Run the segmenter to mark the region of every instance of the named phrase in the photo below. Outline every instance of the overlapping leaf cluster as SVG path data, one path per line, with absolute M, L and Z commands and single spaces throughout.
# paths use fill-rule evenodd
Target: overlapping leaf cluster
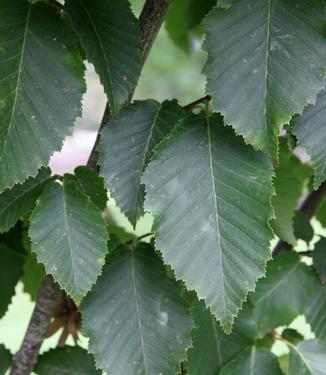
M 326 242 L 321 233 L 314 233 L 309 221 L 313 213 L 298 212 L 299 204 L 310 186 L 325 190 L 326 168 L 326 97 L 325 90 L 326 56 L 326 7 L 322 0 L 279 0 L 175 1 L 167 14 L 167 28 L 176 45 L 187 48 L 193 35 L 205 34 L 207 98 L 183 109 L 176 100 L 156 101 L 151 99 L 125 104 L 136 86 L 141 67 L 141 38 L 139 26 L 127 0 L 66 0 L 64 6 L 52 1 L 2 0 L 0 6 L 0 278 L 0 318 L 5 314 L 19 280 L 24 283 L 24 289 L 35 299 L 45 274 L 50 274 L 77 306 L 82 318 L 82 332 L 90 338 L 88 352 L 78 346 L 53 349 L 40 357 L 35 369 L 37 374 L 96 373 L 141 375 L 169 374 L 210 375 L 259 374 L 326 375 Z M 81 101 L 86 89 L 83 63 L 86 59 L 94 65 L 106 93 L 111 114 L 101 130 L 99 172 L 79 166 L 72 175 L 52 176 L 47 164 L 53 152 L 60 150 L 63 140 L 72 133 L 74 122 L 81 113 Z M 153 240 L 145 243 L 120 229 L 113 228 L 106 215 L 107 191 L 134 227 L 145 211 L 154 215 Z M 307 340 L 289 325 L 302 314 L 310 325 L 315 338 Z M 275 235 L 295 250 L 272 259 L 271 242 Z M 12 353 L 0 345 L 0 375 L 10 367 Z M 281 358 L 276 357 L 273 345 L 278 341 L 285 343 L 290 351 Z M 326 200 L 315 215 L 326 229 Z M 312 162 L 303 163 L 303 148 Z

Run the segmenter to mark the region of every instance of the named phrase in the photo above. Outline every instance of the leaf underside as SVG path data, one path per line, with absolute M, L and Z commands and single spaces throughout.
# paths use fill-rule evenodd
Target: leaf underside
M 94 283 L 101 270 L 107 250 L 108 235 L 105 223 L 98 208 L 94 205 L 88 197 L 81 193 L 73 182 L 65 182 L 61 184 L 55 181 L 44 190 L 39 199 L 31 217 L 31 223 L 29 233 L 32 243 L 32 249 L 36 254 L 39 262 L 44 264 L 46 270 L 78 304 Z
M 268 222 L 272 215 L 270 201 L 273 191 L 271 180 L 273 174 L 271 162 L 262 154 L 245 145 L 230 127 L 224 127 L 221 117 L 216 114 L 208 120 L 200 115 L 192 115 L 183 121 L 166 141 L 162 142 L 144 174 L 143 180 L 146 186 L 145 208 L 154 215 L 154 229 L 156 233 L 156 248 L 163 252 L 164 261 L 174 269 L 177 278 L 185 281 L 187 287 L 196 291 L 200 299 L 204 299 L 223 327 L 225 331 L 230 332 L 233 320 L 248 291 L 254 289 L 256 280 L 264 275 L 266 262 L 270 257 L 269 242 L 272 237 Z
M 40 167 L 48 164 L 50 156 L 56 151 L 60 150 L 66 136 L 72 134 L 74 121 L 81 112 L 81 98 L 86 89 L 83 76 L 85 68 L 77 47 L 77 39 L 71 30 L 65 23 L 55 8 L 42 2 L 32 4 L 25 0 L 2 0 L 0 6 L 0 44 L 2 45 L 0 59 L 1 69 L 0 78 L 1 82 L 0 91 L 0 191 L 17 183 L 21 183 L 30 176 L 35 176 Z
M 190 331 L 193 327 L 191 318 L 184 302 L 179 295 L 180 291 L 175 281 L 168 279 L 163 264 L 150 245 L 141 243 L 136 249 L 130 249 L 123 245 L 110 253 L 102 274 L 94 288 L 85 299 L 81 305 L 81 310 L 83 317 L 83 329 L 90 338 L 89 350 L 95 355 L 97 366 L 112 375 L 147 375 L 156 374 L 173 375 L 178 372 L 179 364 L 184 358 L 186 349 L 191 345 L 190 337 Z
M 301 342 L 297 347 L 291 346 L 290 349 L 290 353 L 288 375 L 326 375 L 326 340 L 319 340 L 309 340 Z
M 312 330 L 315 334 L 317 338 L 326 340 L 326 285 L 320 285 L 311 298 L 307 304 L 304 313 L 307 321 L 310 325 Z
M 278 148 L 277 139 L 281 125 L 288 123 L 294 113 L 301 113 L 307 104 L 314 103 L 317 93 L 323 89 L 326 63 L 326 44 L 323 34 L 323 17 L 325 6 L 323 1 L 297 0 L 234 0 L 229 8 L 215 8 L 204 21 L 204 27 L 207 35 L 204 47 L 208 54 L 208 58 L 204 71 L 207 76 L 207 92 L 214 97 L 213 108 L 224 115 L 226 123 L 231 124 L 238 134 L 243 135 L 246 141 L 276 159 Z

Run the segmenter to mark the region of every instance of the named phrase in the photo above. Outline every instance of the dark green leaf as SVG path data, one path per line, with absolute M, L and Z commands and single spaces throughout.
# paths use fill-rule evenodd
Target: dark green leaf
M 34 3 L 24 0 L 1 0 L 0 7 L 0 42 L 2 46 L 0 59 L 1 69 L 0 78 L 1 82 L 0 93 L 0 191 L 17 183 L 21 183 L 31 176 L 35 176 L 42 165 L 47 165 L 50 157 L 54 152 L 61 149 L 64 138 L 72 133 L 75 118 L 81 114 L 81 100 L 86 88 L 83 77 L 85 68 L 77 48 L 77 39 L 55 8 L 42 2 Z
M 326 341 L 318 340 L 308 340 L 300 343 L 297 347 L 290 345 L 290 355 L 289 364 L 288 375 L 326 375 Z
M 302 195 L 305 181 L 311 174 L 311 170 L 309 166 L 303 165 L 297 157 L 289 150 L 286 139 L 282 139 L 280 143 L 280 148 L 279 165 L 275 168 L 276 175 L 274 180 L 275 194 L 272 198 L 272 204 L 275 214 L 275 219 L 271 219 L 271 225 L 276 235 L 283 240 L 292 245 L 295 245 L 296 239 L 294 235 L 293 220 L 295 213 L 294 211 L 297 206 L 298 202 Z
M 306 108 L 302 116 L 295 117 L 293 121 L 293 131 L 297 138 L 300 145 L 304 146 L 311 157 L 314 167 L 315 172 L 314 185 L 316 190 L 326 177 L 326 148 L 324 147 L 326 143 L 326 134 L 325 130 L 326 124 L 326 90 L 323 90 L 319 95 L 317 99 L 316 105 L 311 105 Z
M 271 330 L 277 327 L 290 324 L 294 318 L 303 313 L 305 306 L 315 292 L 318 284 L 317 278 L 311 268 L 301 262 L 298 254 L 294 252 L 281 254 L 277 257 L 268 263 L 266 277 L 258 282 L 255 293 L 249 294 L 249 299 L 254 306 L 254 315 L 256 319 L 258 332 L 261 338 Z
M 101 156 L 100 160 L 101 170 L 101 175 L 104 177 L 106 186 L 110 191 L 112 196 L 117 202 L 117 204 L 126 215 L 132 224 L 135 225 L 139 217 L 143 215 L 144 211 L 143 205 L 144 199 L 144 187 L 141 183 L 141 176 L 153 153 L 154 148 L 175 126 L 184 114 L 183 110 L 178 106 L 176 101 L 167 101 L 160 104 L 153 100 L 148 100 L 143 102 L 137 101 L 122 110 L 118 117 L 110 122 L 106 128 L 102 131 L 101 146 Z
M 88 197 L 79 191 L 75 183 L 66 181 L 62 184 L 54 181 L 42 193 L 32 214 L 29 234 L 32 241 L 32 249 L 36 254 L 39 262 L 44 264 L 47 273 L 52 274 L 54 278 L 67 293 L 78 303 L 89 290 L 101 271 L 107 251 L 108 236 L 106 226 L 101 213 Z
M 254 346 L 245 349 L 234 359 L 224 366 L 219 375 L 282 375 L 277 359 L 270 351 L 264 348 L 257 348 Z
M 171 38 L 177 45 L 183 49 L 188 50 L 191 40 L 191 34 L 196 33 L 196 29 L 204 17 L 214 6 L 216 4 L 216 0 L 177 0 L 172 2 L 165 19 L 167 30 Z
M 23 270 L 23 275 L 21 279 L 24 285 L 24 291 L 30 295 L 31 299 L 35 301 L 37 297 L 38 291 L 46 275 L 45 270 L 43 265 L 37 262 L 37 259 L 35 254 L 31 252 L 31 245 L 30 240 L 27 235 L 24 239 L 25 248 L 27 253 L 24 261 Z
M 189 375 L 216 375 L 223 366 L 243 350 L 247 346 L 253 344 L 253 341 L 235 330 L 230 335 L 226 335 L 222 330 L 213 316 L 205 306 L 204 301 L 195 301 L 192 308 L 192 314 L 195 321 L 196 327 L 192 332 L 192 339 L 193 343 L 187 354 L 188 360 L 188 371 Z
M 323 0 L 301 0 L 276 1 L 266 0 L 234 0 L 231 7 L 215 8 L 204 21 L 206 36 L 205 49 L 208 53 L 208 59 L 204 70 L 207 76 L 207 92 L 214 96 L 213 108 L 224 115 L 226 123 L 231 124 L 239 134 L 243 135 L 246 141 L 256 148 L 263 150 L 276 159 L 278 147 L 277 141 L 281 125 L 288 123 L 293 114 L 302 112 L 307 103 L 314 103 L 318 92 L 323 89 L 325 84 L 326 48 L 325 39 L 322 34 L 325 20 L 325 5 Z
M 316 218 L 319 220 L 322 225 L 322 226 L 326 228 L 326 201 L 325 198 L 321 205 L 316 214 Z
M 106 206 L 107 200 L 107 192 L 104 186 L 104 180 L 94 171 L 85 166 L 81 166 L 76 168 L 73 175 L 66 175 L 65 178 L 70 178 L 74 179 L 81 191 L 86 195 L 90 197 L 92 201 L 100 210 L 104 210 Z
M 326 284 L 326 238 L 321 238 L 315 245 L 312 253 L 313 259 L 313 264 L 318 273 L 319 276 L 322 282 L 322 283 Z
M 48 168 L 42 168 L 39 173 L 35 178 L 31 177 L 21 185 L 16 185 L 12 188 L 6 190 L 0 194 L 0 232 L 5 232 L 12 228 L 17 222 L 17 221 L 34 208 L 35 202 L 40 193 L 49 179 L 50 171 Z
M 6 373 L 6 372 L 11 364 L 12 356 L 9 350 L 4 347 L 4 345 L 0 344 L 0 375 L 5 375 Z
M 37 375 L 102 375 L 101 371 L 96 369 L 93 356 L 84 349 L 77 346 L 73 347 L 69 346 L 64 346 L 66 347 L 52 349 L 40 356 L 37 363 L 34 371 L 35 371 Z
M 273 189 L 271 181 L 273 173 L 271 163 L 263 154 L 245 145 L 241 138 L 236 136 L 230 127 L 224 127 L 221 117 L 216 115 L 208 119 L 200 115 L 193 115 L 182 121 L 168 139 L 162 142 L 144 174 L 144 181 L 146 185 L 146 209 L 154 215 L 154 229 L 156 233 L 156 247 L 163 252 L 164 261 L 173 268 L 178 279 L 183 279 L 188 289 L 195 290 L 200 299 L 204 299 L 226 331 L 230 332 L 233 320 L 246 296 L 247 292 L 253 290 L 257 279 L 264 275 L 266 262 L 270 257 L 269 242 L 272 237 L 268 222 L 273 214 L 270 205 Z
M 109 254 L 106 265 L 101 276 L 93 289 L 87 296 L 81 306 L 81 310 L 83 318 L 83 329 L 90 338 L 89 350 L 95 355 L 97 366 L 105 370 L 109 375 L 119 375 L 123 374 L 134 375 L 142 374 L 147 375 L 156 374 L 173 375 L 178 372 L 179 364 L 185 358 L 185 351 L 191 344 L 190 337 L 190 330 L 194 327 L 185 303 L 180 296 L 180 291 L 175 281 L 168 278 L 162 262 L 155 253 L 151 245 L 143 243 L 133 250 L 123 245 Z
M 287 328 L 283 330 L 282 335 L 283 338 L 288 341 L 295 345 L 304 340 L 304 336 L 303 336 L 296 330 L 291 328 Z
M 5 314 L 13 296 L 15 293 L 15 287 L 22 274 L 23 261 L 24 259 L 23 255 L 17 251 L 8 248 L 4 245 L 0 243 L 0 284 L 1 288 L 0 299 L 0 318 Z
M 307 215 L 300 211 L 296 211 L 293 221 L 294 233 L 295 237 L 303 240 L 307 243 L 308 243 L 312 240 L 314 235 L 314 231 L 312 225 L 310 224 L 310 220 Z
M 317 338 L 326 340 L 326 286 L 321 284 L 312 296 L 311 294 L 311 298 L 307 304 L 304 313 L 307 321 L 310 325 L 312 330 L 315 334 Z
M 136 19 L 131 11 L 128 0 L 112 0 L 108 1 L 98 0 L 67 0 L 65 4 L 65 8 L 71 17 L 73 26 L 80 38 L 88 60 L 93 63 L 107 94 L 110 107 L 112 113 L 116 114 L 123 103 L 127 99 L 128 95 L 136 85 L 141 66 L 140 51 L 140 38 L 139 31 Z

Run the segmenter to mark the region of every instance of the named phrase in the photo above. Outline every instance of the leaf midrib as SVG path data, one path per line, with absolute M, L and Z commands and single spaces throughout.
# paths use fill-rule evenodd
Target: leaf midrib
M 28 6 L 28 11 L 26 17 L 26 22 L 24 30 L 23 40 L 18 69 L 17 81 L 16 84 L 14 100 L 10 119 L 4 142 L 2 149 L 2 151 L 0 151 L 0 162 L 1 162 L 5 153 L 4 152 L 8 141 L 9 135 L 10 132 L 13 124 L 13 120 L 16 110 L 17 103 L 18 99 L 18 93 L 20 85 L 22 69 L 23 61 L 25 50 L 27 36 L 29 23 L 30 23 L 30 18 L 32 5 L 30 2 Z
M 111 91 L 112 92 L 107 95 L 111 96 L 111 100 L 113 108 L 110 109 L 114 112 L 115 112 L 115 108 L 117 105 L 114 95 L 114 89 L 111 75 L 111 71 L 110 69 L 108 60 L 99 34 L 96 26 L 92 18 L 90 13 L 81 0 L 77 0 L 81 5 L 85 12 L 90 22 L 94 32 L 99 44 L 104 60 L 108 75 L 110 84 Z M 104 87 L 104 83 L 103 81 L 103 85 Z
M 74 259 L 73 254 L 70 236 L 69 232 L 69 228 L 67 210 L 66 196 L 66 192 L 65 190 L 66 188 L 63 184 L 62 188 L 63 196 L 63 203 L 64 219 L 64 223 L 67 236 L 69 251 L 71 259 L 72 268 L 73 272 L 72 273 L 74 286 L 78 289 L 78 283 L 77 283 L 75 270 L 77 269 L 75 263 Z M 78 291 L 77 294 L 79 294 Z
M 135 271 L 135 259 L 134 261 L 135 256 L 133 252 L 132 251 L 130 255 L 131 263 L 131 272 L 132 282 L 133 292 L 135 301 L 137 320 L 137 322 L 141 344 L 142 353 L 144 365 L 145 375 L 147 375 L 148 374 L 147 369 L 146 358 L 145 354 L 144 341 L 142 334 L 142 324 L 140 319 L 140 315 L 138 297 L 136 282 Z
M 133 209 L 133 213 L 134 211 L 135 213 L 139 198 L 139 196 L 140 188 L 142 184 L 141 183 L 141 177 L 146 163 L 146 159 L 148 155 L 148 151 L 154 128 L 155 128 L 159 114 L 162 108 L 161 104 L 157 105 L 158 104 L 156 103 L 154 104 L 158 106 L 157 107 L 156 113 L 154 117 L 149 131 L 148 138 L 145 145 L 143 158 L 141 164 L 141 168 L 139 169 L 138 180 L 136 191 L 134 204 L 132 205 Z
M 216 225 L 217 230 L 218 234 L 218 244 L 220 251 L 218 251 L 218 255 L 220 262 L 220 266 L 222 270 L 221 275 L 223 287 L 222 288 L 223 298 L 222 296 L 223 302 L 223 310 L 225 315 L 226 313 L 225 290 L 224 276 L 223 267 L 222 246 L 221 244 L 220 223 L 218 213 L 217 195 L 217 191 L 215 181 L 214 169 L 213 165 L 212 156 L 211 137 L 210 130 L 210 123 L 208 115 L 206 118 L 207 133 L 208 139 L 208 149 L 210 166 L 211 176 L 214 193 L 214 201 Z M 224 321 L 224 316 L 223 319 Z

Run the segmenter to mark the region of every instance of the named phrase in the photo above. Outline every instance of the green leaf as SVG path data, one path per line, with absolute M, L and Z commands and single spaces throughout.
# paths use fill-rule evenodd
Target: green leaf
M 85 49 L 87 58 L 94 65 L 103 85 L 108 98 L 111 112 L 115 115 L 123 103 L 136 85 L 140 71 L 141 66 L 140 49 L 140 35 L 136 19 L 131 10 L 128 0 L 112 0 L 108 1 L 98 0 L 67 0 L 65 3 L 65 8 L 71 17 L 73 27 L 78 34 L 82 44 Z
M 52 274 L 54 278 L 67 293 L 78 303 L 91 288 L 100 272 L 107 252 L 107 246 L 108 236 L 106 226 L 100 212 L 87 196 L 81 193 L 74 183 L 65 181 L 62 185 L 54 180 L 44 191 L 39 198 L 35 209 L 31 217 L 31 223 L 29 233 L 32 243 L 32 249 L 36 254 L 39 262 L 44 264 L 47 273 Z
M 326 285 L 320 285 L 313 295 L 312 295 L 310 300 L 307 304 L 304 313 L 307 321 L 310 325 L 312 330 L 315 334 L 317 338 L 326 340 Z
M 300 145 L 304 147 L 312 158 L 315 173 L 314 182 L 314 188 L 317 189 L 326 177 L 326 150 L 324 146 L 326 142 L 326 134 L 325 130 L 326 122 L 326 90 L 323 90 L 318 97 L 315 105 L 310 105 L 306 108 L 301 116 L 296 116 L 292 122 L 292 128 L 294 133 L 297 138 Z
M 165 262 L 173 268 L 178 279 L 184 279 L 187 288 L 197 291 L 199 299 L 205 299 L 212 312 L 221 323 L 225 331 L 230 332 L 233 320 L 248 292 L 254 289 L 256 280 L 264 275 L 266 262 L 270 257 L 269 242 L 272 236 L 268 222 L 273 214 L 270 205 L 273 189 L 271 181 L 273 173 L 270 161 L 261 153 L 244 144 L 240 137 L 236 137 L 231 127 L 224 127 L 221 117 L 217 115 L 207 118 L 200 115 L 191 115 L 182 122 L 168 139 L 162 142 L 144 174 L 143 180 L 146 185 L 146 194 L 145 208 L 154 215 L 154 231 L 156 231 L 156 246 L 163 254 Z
M 283 330 L 282 334 L 282 338 L 283 338 L 288 341 L 295 345 L 299 343 L 304 340 L 304 336 L 300 334 L 297 330 L 291 328 L 287 328 Z
M 175 281 L 168 278 L 162 261 L 155 253 L 151 245 L 142 243 L 133 250 L 123 245 L 109 254 L 106 265 L 101 276 L 93 289 L 87 296 L 81 306 L 81 311 L 83 318 L 83 329 L 90 338 L 89 349 L 95 356 L 97 366 L 111 375 L 119 375 L 123 374 L 134 375 L 142 374 L 147 375 L 156 374 L 173 375 L 177 373 L 180 362 L 185 358 L 185 350 L 191 346 L 190 334 L 193 324 L 185 303 L 180 296 L 180 291 Z
M 216 0 L 176 0 L 178 1 L 173 1 L 168 10 L 165 20 L 165 24 L 168 32 L 171 38 L 175 43 L 176 45 L 185 50 L 188 50 L 191 40 L 191 34 L 196 33 L 196 29 L 206 14 L 213 8 L 216 3 Z
M 40 356 L 37 363 L 34 371 L 39 375 L 99 375 L 103 373 L 96 369 L 93 356 L 80 347 L 64 346 L 66 347 L 52 349 Z
M 11 364 L 12 358 L 12 356 L 9 350 L 5 348 L 3 344 L 0 344 L 0 375 L 5 375 Z
M 104 180 L 94 171 L 89 168 L 84 166 L 81 166 L 76 168 L 73 175 L 66 174 L 66 178 L 72 178 L 76 182 L 82 193 L 90 197 L 92 201 L 100 210 L 104 210 L 106 206 L 107 200 L 107 192 L 104 186 Z
M 314 245 L 314 249 L 312 253 L 313 259 L 313 264 L 318 273 L 319 276 L 323 284 L 326 284 L 326 238 L 322 238 Z
M 35 178 L 31 177 L 25 181 L 22 185 L 15 185 L 12 189 L 8 189 L 0 194 L 0 232 L 5 232 L 12 228 L 17 222 L 17 221 L 34 208 L 35 202 L 40 193 L 49 179 L 50 171 L 48 168 L 42 168 Z
M 294 318 L 303 313 L 307 303 L 315 292 L 318 284 L 318 281 L 313 271 L 305 264 L 301 262 L 298 254 L 294 252 L 288 252 L 280 255 L 268 263 L 267 269 L 266 278 L 260 280 L 257 284 L 255 292 L 249 295 L 249 300 L 254 306 L 254 314 L 257 325 L 257 329 L 260 337 L 262 337 L 271 330 L 277 327 L 290 324 Z
M 5 244 L 0 243 L 0 283 L 1 287 L 0 300 L 0 318 L 5 314 L 13 296 L 15 293 L 15 287 L 20 278 L 22 274 L 22 270 L 23 262 L 24 258 L 22 254 L 17 251 L 11 249 L 4 245 Z
M 238 354 L 247 346 L 253 344 L 253 341 L 235 330 L 230 335 L 226 335 L 219 326 L 214 317 L 205 306 L 204 301 L 195 301 L 192 308 L 192 314 L 195 321 L 196 327 L 192 332 L 192 348 L 189 349 L 187 354 L 188 360 L 188 371 L 189 375 L 216 375 L 224 365 Z
M 324 81 L 326 61 L 326 45 L 323 33 L 325 8 L 323 0 L 283 1 L 275 0 L 234 0 L 230 8 L 215 8 L 204 21 L 204 28 L 207 34 L 204 47 L 208 54 L 208 58 L 204 71 L 207 76 L 207 92 L 214 97 L 213 108 L 224 115 L 226 123 L 230 124 L 235 128 L 237 133 L 243 135 L 246 141 L 256 148 L 261 149 L 276 159 L 278 148 L 278 137 L 281 125 L 288 123 L 293 114 L 302 112 L 307 103 L 314 103 L 318 92 L 324 88 Z
M 117 204 L 126 215 L 134 227 L 138 218 L 143 215 L 144 211 L 143 205 L 144 201 L 144 187 L 141 183 L 141 176 L 153 153 L 154 148 L 174 127 L 177 123 L 184 115 L 184 111 L 178 106 L 176 101 L 166 101 L 161 104 L 153 100 L 137 101 L 122 110 L 118 117 L 110 122 L 106 128 L 102 131 L 101 144 L 101 155 L 100 160 L 101 170 L 101 174 L 104 178 L 106 186 L 110 190 L 112 197 L 116 200 Z
M 31 252 L 31 245 L 29 237 L 26 235 L 24 239 L 24 247 L 27 253 L 25 259 L 23 267 L 23 274 L 21 280 L 24 285 L 24 292 L 29 294 L 32 300 L 35 301 L 37 297 L 39 288 L 40 288 L 44 279 L 46 275 L 45 270 L 43 265 L 38 262 L 35 254 Z
M 280 368 L 276 357 L 268 350 L 264 348 L 257 348 L 254 346 L 245 349 L 234 359 L 225 366 L 223 368 L 219 374 L 222 375 L 277 375 L 282 375 L 282 372 Z
M 320 221 L 321 225 L 326 228 L 326 200 L 324 199 L 321 205 L 316 214 L 316 218 Z
M 308 340 L 300 343 L 297 347 L 290 345 L 290 355 L 289 364 L 288 375 L 326 375 L 326 341 L 320 340 Z
M 33 4 L 25 0 L 2 0 L 0 6 L 0 44 L 6 47 L 1 49 L 0 61 L 1 67 L 0 78 L 1 82 L 0 95 L 0 191 L 17 183 L 21 183 L 31 176 L 35 176 L 40 167 L 47 164 L 52 153 L 61 149 L 63 141 L 67 135 L 72 134 L 74 122 L 77 116 L 81 114 L 81 100 L 86 88 L 83 76 L 85 68 L 77 47 L 77 39 L 70 29 L 65 23 L 55 7 L 40 2 Z
M 311 240 L 312 240 L 314 235 L 314 231 L 309 218 L 306 214 L 298 210 L 295 214 L 293 222 L 294 230 L 294 234 L 296 238 L 304 240 L 308 245 Z
M 294 246 L 296 243 L 296 239 L 294 235 L 293 220 L 295 212 L 298 202 L 302 195 L 305 181 L 310 176 L 311 172 L 310 167 L 302 164 L 298 158 L 289 150 L 286 139 L 281 139 L 280 146 L 279 164 L 274 171 L 276 175 L 274 180 L 275 194 L 272 198 L 272 204 L 276 218 L 271 220 L 271 225 L 276 235 L 281 239 Z

